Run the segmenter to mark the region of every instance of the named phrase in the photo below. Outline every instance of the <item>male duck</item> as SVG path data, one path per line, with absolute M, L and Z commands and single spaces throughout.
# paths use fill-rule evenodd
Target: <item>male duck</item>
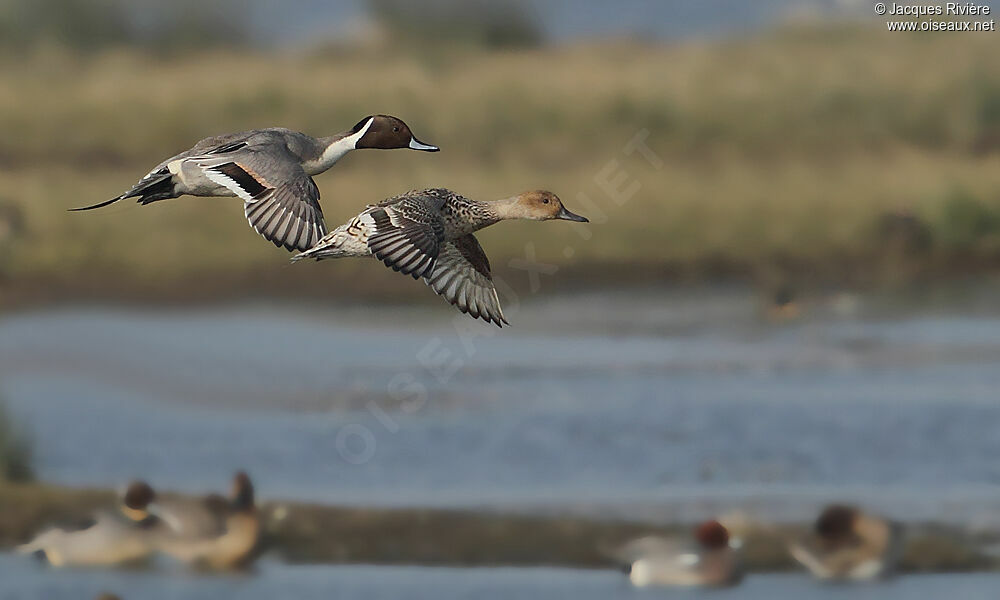
M 133 196 L 143 205 L 184 195 L 203 196 L 235 196 L 243 199 L 246 218 L 259 234 L 276 245 L 292 250 L 305 250 L 314 246 L 326 233 L 317 187 L 311 176 L 324 172 L 351 150 L 366 148 L 392 149 L 403 148 L 433 152 L 440 148 L 417 140 L 403 121 L 387 114 L 365 117 L 349 130 L 329 137 L 317 138 L 283 128 L 258 129 L 203 139 L 191 148 L 160 163 L 128 191 L 108 201 L 73 210 L 89 210 L 106 206 Z
M 558 219 L 588 223 L 586 218 L 568 211 L 555 194 L 547 191 L 531 191 L 497 201 L 480 201 L 469 199 L 449 190 L 441 188 L 411 191 L 369 206 L 357 216 L 328 234 L 314 247 L 295 256 L 291 260 L 374 256 L 396 271 L 425 281 L 436 292 L 462 312 L 500 326 L 506 323 L 492 278 L 490 263 L 473 232 L 504 220 L 516 219 L 545 220 Z
M 875 516 L 866 514 L 854 507 L 836 504 L 825 508 L 815 522 L 813 534 L 804 539 L 790 544 L 789 549 L 793 557 L 808 569 L 817 578 L 827 580 L 870 580 L 891 575 L 901 555 L 903 544 L 903 529 L 901 525 Z
M 117 511 L 104 510 L 97 512 L 86 526 L 78 529 L 54 528 L 43 531 L 31 541 L 18 547 L 18 553 L 34 555 L 55 567 L 99 567 L 133 565 L 144 561 L 154 552 L 153 539 L 162 527 L 162 523 L 154 514 L 155 494 L 148 484 L 138 481 L 130 484 L 121 498 L 121 505 Z
M 741 580 L 743 573 L 738 541 L 731 539 L 728 530 L 718 521 L 712 520 L 699 524 L 694 531 L 694 544 L 685 544 L 678 541 L 652 536 L 632 541 L 617 553 L 617 558 L 622 562 L 632 584 L 637 587 L 656 586 L 708 586 L 717 587 L 735 585 Z

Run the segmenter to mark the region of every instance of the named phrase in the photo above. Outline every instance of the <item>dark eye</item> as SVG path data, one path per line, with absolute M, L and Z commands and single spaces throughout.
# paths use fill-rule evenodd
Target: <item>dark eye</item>
M 399 128 L 398 126 L 394 126 L 393 128 L 393 132 L 399 132 Z
M 549 204 L 549 199 L 547 198 L 545 198 L 542 200 L 543 204 Z

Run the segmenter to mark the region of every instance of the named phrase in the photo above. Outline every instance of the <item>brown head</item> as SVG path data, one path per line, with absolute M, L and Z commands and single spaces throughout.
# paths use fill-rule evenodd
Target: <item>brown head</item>
M 550 220 L 557 219 L 581 222 L 590 222 L 587 218 L 571 212 L 564 207 L 558 196 L 551 192 L 542 190 L 535 190 L 522 193 L 517 196 L 511 211 L 513 217 L 534 220 Z
M 700 524 L 695 528 L 694 537 L 703 548 L 707 550 L 717 550 L 727 547 L 729 543 L 729 532 L 721 523 L 715 520 L 711 520 Z
M 237 510 L 247 510 L 254 508 L 254 490 L 253 485 L 247 473 L 243 471 L 238 471 L 233 478 L 230 499 L 233 508 Z
M 409 127 L 401 119 L 387 115 L 373 115 L 363 119 L 352 129 L 348 135 L 355 135 L 364 132 L 354 145 L 356 149 L 372 148 L 377 149 L 390 149 L 407 148 L 424 151 L 433 152 L 439 151 L 438 147 L 420 142 L 412 133 Z
M 814 526 L 816 535 L 822 540 L 829 542 L 834 542 L 846 539 L 853 534 L 854 526 L 859 514 L 856 508 L 844 505 L 835 504 L 826 507 L 818 517 Z
M 137 480 L 130 483 L 127 487 L 122 497 L 122 502 L 125 507 L 135 510 L 145 510 L 151 502 L 155 500 L 155 493 L 151 487 L 146 482 Z
M 122 504 L 121 511 L 126 517 L 134 521 L 143 521 L 150 517 L 150 505 L 155 501 L 156 495 L 150 485 L 143 481 L 137 480 L 129 483 L 121 497 Z

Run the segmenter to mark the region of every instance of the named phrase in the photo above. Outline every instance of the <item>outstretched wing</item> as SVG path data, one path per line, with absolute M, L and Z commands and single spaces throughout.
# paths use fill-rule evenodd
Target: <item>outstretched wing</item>
M 303 170 L 296 159 L 283 146 L 267 146 L 267 152 L 240 147 L 231 152 L 215 153 L 189 159 L 200 167 L 208 179 L 228 189 L 243 200 L 246 218 L 254 230 L 277 246 L 282 246 L 289 250 L 307 250 L 313 246 L 327 233 L 319 200 L 320 194 L 315 182 Z
M 503 314 L 492 278 L 489 260 L 477 239 L 471 233 L 443 244 L 440 250 L 435 268 L 431 274 L 424 277 L 424 281 L 437 293 L 462 312 L 500 326 L 508 323 Z
M 376 206 L 367 211 L 371 219 L 371 230 L 366 241 L 373 255 L 395 271 L 417 278 L 429 276 L 434 269 L 444 238 L 444 226 L 440 212 L 442 200 L 428 196 L 416 195 L 402 197 L 389 205 Z

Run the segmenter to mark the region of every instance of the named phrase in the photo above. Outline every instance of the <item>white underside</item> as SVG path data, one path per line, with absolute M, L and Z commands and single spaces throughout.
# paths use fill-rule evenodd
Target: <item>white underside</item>
M 181 159 L 168 163 L 167 168 L 173 176 L 174 181 L 179 187 L 179 192 L 197 196 L 237 196 L 246 201 L 249 195 L 245 192 L 229 177 L 217 172 L 207 170 L 197 163 L 188 159 Z

